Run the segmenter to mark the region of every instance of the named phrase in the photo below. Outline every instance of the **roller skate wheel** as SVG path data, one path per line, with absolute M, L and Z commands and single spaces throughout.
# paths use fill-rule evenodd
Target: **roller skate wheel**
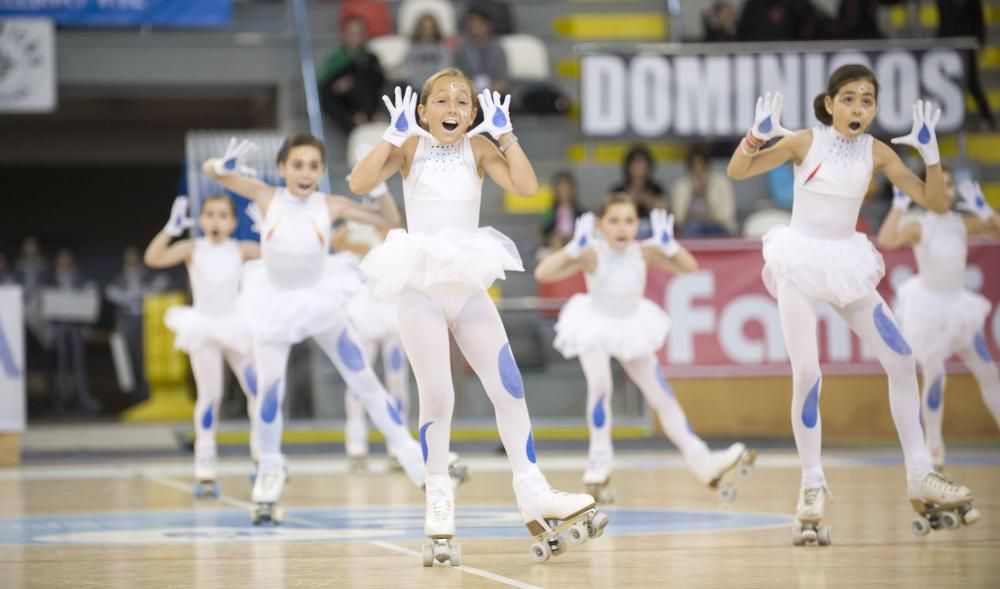
M 530 549 L 532 557 L 536 562 L 543 563 L 547 561 L 551 556 L 551 549 L 545 544 L 540 542 L 532 544 Z
M 430 567 L 433 565 L 434 557 L 434 550 L 432 544 L 424 544 L 422 548 L 422 559 L 424 567 Z
M 818 527 L 817 539 L 819 546 L 827 546 L 832 543 L 831 532 L 831 527 L 827 525 Z
M 195 483 L 192 487 L 192 493 L 195 498 L 202 498 L 204 495 L 204 489 L 200 483 Z
M 608 524 L 609 520 L 608 516 L 601 512 L 597 512 L 589 522 L 588 531 L 588 535 L 592 538 L 597 538 L 603 535 L 605 529 Z
M 581 523 L 578 523 L 571 526 L 568 531 L 569 539 L 573 544 L 582 544 L 589 538 L 590 534 L 585 525 Z
M 281 524 L 284 520 L 285 514 L 284 508 L 280 507 L 272 507 L 271 519 L 273 523 L 277 524 Z
M 449 466 L 449 476 L 456 481 L 457 484 L 462 484 L 468 481 L 469 477 L 468 471 L 468 467 L 464 465 L 459 465 L 453 464 Z
M 730 502 L 734 500 L 736 495 L 736 491 L 735 487 L 730 484 L 726 484 L 718 488 L 718 495 L 720 499 L 725 502 Z
M 459 544 L 451 544 L 451 550 L 450 559 L 449 559 L 451 566 L 456 567 L 461 566 L 461 550 Z
M 912 532 L 917 536 L 925 536 L 929 534 L 931 530 L 931 525 L 929 520 L 921 515 L 914 518 L 911 524 Z
M 201 481 L 193 484 L 193 495 L 197 498 L 218 498 L 220 495 L 220 488 L 217 482 L 211 481 Z
M 962 516 L 962 520 L 965 525 L 973 525 L 979 520 L 981 516 L 977 509 L 973 508 L 965 512 Z
M 941 527 L 948 530 L 953 530 L 958 529 L 961 525 L 961 518 L 957 513 L 951 512 L 944 512 L 940 515 Z
M 808 527 L 803 529 L 801 533 L 801 537 L 803 544 L 809 545 L 817 543 L 817 532 L 815 528 L 810 528 Z
M 559 556 L 565 553 L 568 546 L 565 539 L 558 536 L 549 543 L 551 552 L 553 556 Z
M 804 545 L 804 541 L 802 535 L 802 525 L 796 522 L 792 528 L 792 540 L 794 546 L 800 546 Z
M 752 464 L 742 463 L 739 468 L 738 471 L 739 476 L 746 478 L 752 475 L 753 468 Z
M 606 504 L 614 503 L 615 495 L 614 490 L 609 487 L 604 486 L 600 488 L 597 493 L 594 497 L 600 503 L 608 503 Z

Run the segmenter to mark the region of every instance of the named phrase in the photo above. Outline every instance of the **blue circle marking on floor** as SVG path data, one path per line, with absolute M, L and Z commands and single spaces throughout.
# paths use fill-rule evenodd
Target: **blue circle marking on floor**
M 423 539 L 424 507 L 365 507 L 291 508 L 286 510 L 285 523 L 279 526 L 253 526 L 248 511 L 234 509 L 214 508 L 194 510 L 73 514 L 0 518 L 0 545 L 129 545 L 269 542 L 318 542 L 378 540 L 403 541 Z M 781 514 L 612 507 L 601 508 L 611 519 L 605 535 L 622 536 L 734 531 L 789 526 L 793 518 Z M 501 507 L 460 507 L 456 515 L 457 536 L 464 540 L 499 538 L 527 538 L 528 533 L 514 509 Z

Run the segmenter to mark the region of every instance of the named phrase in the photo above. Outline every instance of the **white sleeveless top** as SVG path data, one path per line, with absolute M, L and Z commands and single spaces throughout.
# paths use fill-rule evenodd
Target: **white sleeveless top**
M 866 133 L 850 141 L 829 126 L 817 126 L 812 129 L 812 142 L 809 150 L 801 164 L 794 167 L 794 197 L 790 228 L 812 237 L 826 239 L 844 239 L 854 235 L 860 208 L 871 180 L 873 167 L 872 154 L 873 138 Z
M 189 276 L 193 298 L 193 307 L 200 312 L 210 314 L 227 314 L 235 311 L 243 261 L 239 244 L 236 240 L 228 239 L 214 245 L 208 238 L 202 237 L 194 240 L 194 246 L 189 267 Z
M 964 278 L 967 260 L 967 234 L 964 221 L 960 214 L 950 211 L 943 214 L 937 214 L 929 211 L 920 216 L 921 240 L 913 248 L 918 268 L 920 282 L 930 290 L 943 293 L 954 293 L 964 290 Z
M 630 315 L 637 307 L 645 294 L 646 276 L 646 263 L 639 243 L 633 243 L 621 251 L 614 250 L 603 240 L 595 240 L 594 245 L 597 255 L 597 266 L 594 273 L 584 273 L 585 280 L 592 303 L 596 309 L 605 314 L 619 316 Z
M 404 198 L 408 232 L 434 234 L 446 227 L 474 230 L 478 228 L 483 179 L 478 173 L 470 138 L 465 136 L 453 145 L 447 146 L 422 136 L 419 140 L 408 175 L 403 182 Z
M 278 188 L 268 208 L 261 233 L 261 255 L 269 280 L 277 287 L 287 289 L 308 287 L 318 282 L 322 275 L 329 247 L 329 236 L 331 220 L 325 194 L 316 191 L 304 199 L 292 196 L 285 188 Z

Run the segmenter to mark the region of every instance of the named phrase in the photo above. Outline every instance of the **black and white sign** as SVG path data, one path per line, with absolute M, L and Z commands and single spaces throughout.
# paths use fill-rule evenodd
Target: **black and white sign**
M 54 27 L 50 19 L 12 19 L 0 21 L 0 112 L 51 112 L 56 106 Z
M 905 134 L 911 127 L 913 102 L 918 98 L 929 99 L 943 108 L 937 131 L 942 134 L 960 129 L 965 119 L 963 48 L 902 49 L 888 46 L 879 50 L 851 51 L 822 51 L 809 49 L 766 52 L 759 44 L 757 51 L 734 51 L 730 53 L 674 54 L 655 52 L 593 52 L 582 55 L 581 74 L 582 133 L 591 138 L 685 136 L 740 136 L 752 125 L 756 96 L 772 90 L 785 94 L 781 123 L 790 130 L 817 125 L 812 106 L 814 96 L 825 91 L 830 73 L 841 65 L 859 62 L 875 71 L 880 87 L 877 116 L 872 133 Z

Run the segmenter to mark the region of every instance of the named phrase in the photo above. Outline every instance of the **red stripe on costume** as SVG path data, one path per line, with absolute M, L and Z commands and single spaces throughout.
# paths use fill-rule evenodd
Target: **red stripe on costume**
M 314 225 L 314 231 L 321 245 L 325 245 L 324 237 L 323 236 L 319 229 L 317 229 Z
M 804 183 L 805 184 L 807 184 L 812 180 L 819 170 L 822 164 L 822 162 L 820 162 L 816 167 L 809 175 Z

